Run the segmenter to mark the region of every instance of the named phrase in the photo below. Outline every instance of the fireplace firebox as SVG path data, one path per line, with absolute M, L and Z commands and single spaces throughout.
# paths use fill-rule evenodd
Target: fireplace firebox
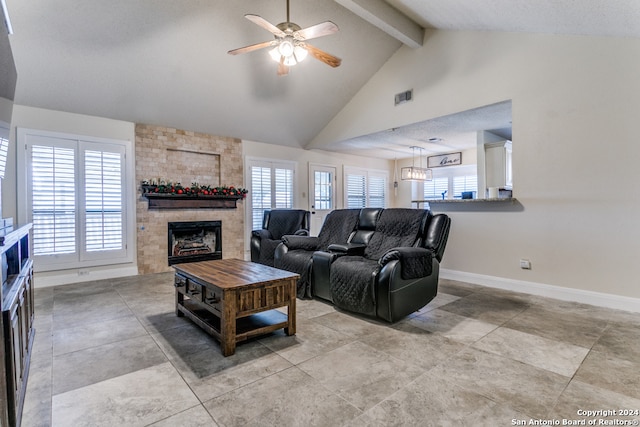
M 190 222 L 168 222 L 168 265 L 181 263 L 202 261 L 222 258 L 222 252 L 221 221 L 194 221 Z

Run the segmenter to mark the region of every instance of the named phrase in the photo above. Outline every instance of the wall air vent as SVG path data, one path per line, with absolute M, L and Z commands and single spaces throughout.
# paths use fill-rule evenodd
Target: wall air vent
M 412 100 L 413 96 L 412 93 L 412 89 L 411 89 L 404 92 L 399 93 L 395 95 L 395 105 L 398 105 Z

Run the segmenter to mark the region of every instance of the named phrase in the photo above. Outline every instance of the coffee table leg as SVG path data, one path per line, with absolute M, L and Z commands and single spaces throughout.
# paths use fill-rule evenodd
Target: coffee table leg
M 225 357 L 235 354 L 236 340 L 236 302 L 235 293 L 231 290 L 224 290 L 221 302 L 221 342 L 222 352 Z
M 182 295 L 176 288 L 175 295 L 175 306 L 176 316 L 179 317 L 183 317 L 184 313 L 181 312 L 178 307 L 179 305 L 183 305 L 184 297 L 183 293 Z
M 296 280 L 292 280 L 290 286 L 289 296 L 290 295 L 288 306 L 287 313 L 288 326 L 284 330 L 285 334 L 289 336 L 295 335 L 296 331 Z

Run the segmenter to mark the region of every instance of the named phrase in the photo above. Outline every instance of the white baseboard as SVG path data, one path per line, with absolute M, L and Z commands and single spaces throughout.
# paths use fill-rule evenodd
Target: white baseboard
M 501 289 L 562 300 L 582 303 L 597 306 L 634 312 L 640 312 L 640 299 L 585 290 L 567 288 L 558 286 L 518 280 L 477 274 L 445 269 L 440 269 L 440 276 L 441 278 L 466 282 Z
M 84 274 L 80 275 L 78 269 L 55 272 L 46 272 L 34 273 L 34 288 L 43 288 L 61 285 L 98 280 L 112 279 L 122 277 L 139 275 L 137 266 L 125 266 L 127 267 L 103 269 L 86 269 Z

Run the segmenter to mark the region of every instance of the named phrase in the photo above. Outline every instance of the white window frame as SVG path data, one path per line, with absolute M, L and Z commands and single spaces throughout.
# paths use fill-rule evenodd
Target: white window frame
M 343 183 L 344 207 L 349 208 L 349 203 L 348 196 L 349 198 L 348 179 L 349 175 L 364 176 L 365 182 L 365 207 L 370 207 L 370 178 L 380 178 L 384 180 L 384 200 L 383 207 L 388 207 L 390 199 L 389 184 L 389 172 L 384 170 L 371 169 L 348 166 L 344 166 L 343 171 Z
M 34 256 L 34 271 L 40 272 L 131 263 L 135 261 L 135 215 L 136 209 L 135 198 L 133 142 L 128 141 L 22 128 L 17 128 L 17 163 L 23 166 L 18 168 L 17 187 L 18 219 L 20 223 L 32 223 L 32 201 L 30 189 L 31 184 L 29 147 L 47 141 L 53 146 L 69 147 L 75 149 L 76 213 L 76 251 L 72 254 L 66 254 Z M 122 157 L 122 175 L 123 247 L 117 250 L 89 251 L 84 247 L 86 232 L 84 212 L 85 208 L 84 187 L 84 150 L 94 150 L 120 153 Z

